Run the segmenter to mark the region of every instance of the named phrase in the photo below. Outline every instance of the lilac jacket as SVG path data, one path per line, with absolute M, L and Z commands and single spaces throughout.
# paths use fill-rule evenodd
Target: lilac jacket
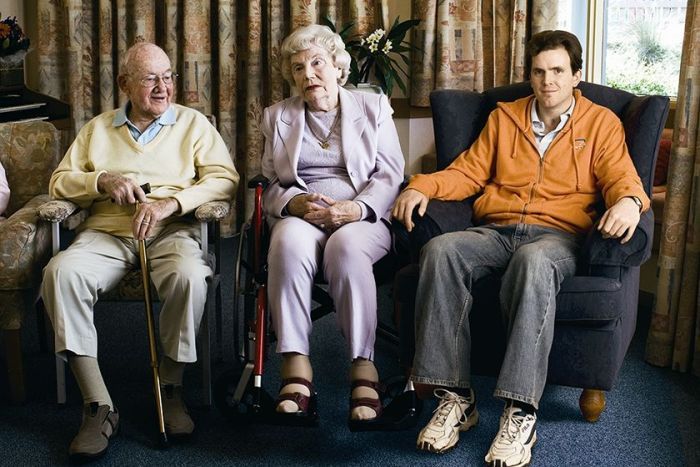
M 341 143 L 348 174 L 358 194 L 353 200 L 363 202 L 375 214 L 369 218 L 390 220 L 390 211 L 403 180 L 404 160 L 395 126 L 391 116 L 393 112 L 386 96 L 361 92 L 353 92 L 340 88 L 339 93 L 341 116 Z M 302 97 L 294 96 L 265 109 L 262 122 L 262 130 L 265 140 L 262 168 L 262 174 L 271 181 L 263 196 L 265 211 L 271 225 L 284 216 L 283 209 L 294 196 L 308 192 L 306 185 L 298 175 L 297 168 L 305 126 L 305 105 Z
M 10 197 L 10 189 L 7 180 L 5 171 L 1 163 L 0 166 L 0 216 L 3 216 L 8 206 Z

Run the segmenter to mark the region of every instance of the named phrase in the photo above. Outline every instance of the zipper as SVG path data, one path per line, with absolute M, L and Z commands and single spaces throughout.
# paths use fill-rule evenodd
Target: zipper
M 531 186 L 527 204 L 525 203 L 521 212 L 520 223 L 524 223 L 527 209 L 531 203 L 534 195 L 535 188 L 537 185 L 542 183 L 543 174 L 543 170 L 544 156 L 542 156 L 539 163 L 538 168 L 538 172 L 537 179 Z

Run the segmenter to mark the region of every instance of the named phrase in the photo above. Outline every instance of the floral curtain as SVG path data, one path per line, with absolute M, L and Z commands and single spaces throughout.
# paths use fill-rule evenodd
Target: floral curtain
M 429 92 L 437 88 L 454 88 L 480 91 L 497 86 L 523 81 L 525 65 L 525 45 L 529 36 L 542 30 L 556 28 L 558 0 L 413 0 L 413 17 L 420 19 L 421 23 L 413 34 L 413 41 L 421 51 L 414 53 L 412 64 L 411 104 L 418 106 L 429 106 Z
M 70 104 L 75 133 L 93 116 L 123 104 L 126 97 L 119 91 L 116 80 L 120 61 L 128 47 L 138 41 L 152 41 L 163 47 L 180 77 L 177 83 L 176 101 L 215 117 L 218 128 L 229 148 L 242 178 L 236 204 L 238 213 L 250 212 L 251 201 L 246 196 L 246 180 L 259 173 L 262 142 L 259 126 L 263 108 L 290 95 L 279 69 L 279 50 L 282 39 L 297 26 L 314 23 L 327 16 L 338 25 L 353 21 L 358 32 L 365 34 L 381 23 L 386 0 L 63 0 L 37 0 L 38 28 L 41 33 L 35 42 L 38 55 L 39 91 L 60 99 Z M 232 218 L 224 228 L 224 235 L 236 231 L 236 219 Z M 239 214 L 239 222 L 245 217 Z
M 700 377 L 700 300 L 698 300 L 700 273 L 700 185 L 700 139 L 697 134 L 700 123 L 700 10 L 694 0 L 688 0 L 677 105 L 676 110 L 669 172 L 657 273 L 658 279 L 655 303 L 646 348 L 646 359 L 649 363 L 660 366 L 670 366 L 676 370 L 684 372 L 691 371 Z

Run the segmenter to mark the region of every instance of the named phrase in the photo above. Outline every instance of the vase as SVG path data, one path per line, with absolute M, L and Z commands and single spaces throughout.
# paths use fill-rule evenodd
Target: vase
M 347 87 L 357 89 L 358 91 L 370 93 L 381 94 L 383 93 L 382 88 L 378 85 L 370 83 L 365 82 L 361 82 L 354 86 L 349 84 Z
M 0 91 L 20 88 L 24 87 L 24 59 L 26 52 L 22 51 L 6 56 L 0 56 Z

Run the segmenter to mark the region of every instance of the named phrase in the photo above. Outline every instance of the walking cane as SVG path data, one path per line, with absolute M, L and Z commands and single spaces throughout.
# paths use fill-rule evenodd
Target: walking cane
M 157 347 L 150 289 L 150 275 L 148 267 L 148 260 L 146 250 L 146 244 L 145 240 L 138 240 L 140 263 L 147 320 L 147 327 L 149 344 L 150 364 L 152 369 L 153 385 L 160 436 L 159 440 L 161 447 L 167 447 L 168 441 L 165 429 L 164 418 L 159 377 L 159 365 Z M 146 194 L 150 193 L 150 185 L 147 183 L 141 186 L 141 187 Z

